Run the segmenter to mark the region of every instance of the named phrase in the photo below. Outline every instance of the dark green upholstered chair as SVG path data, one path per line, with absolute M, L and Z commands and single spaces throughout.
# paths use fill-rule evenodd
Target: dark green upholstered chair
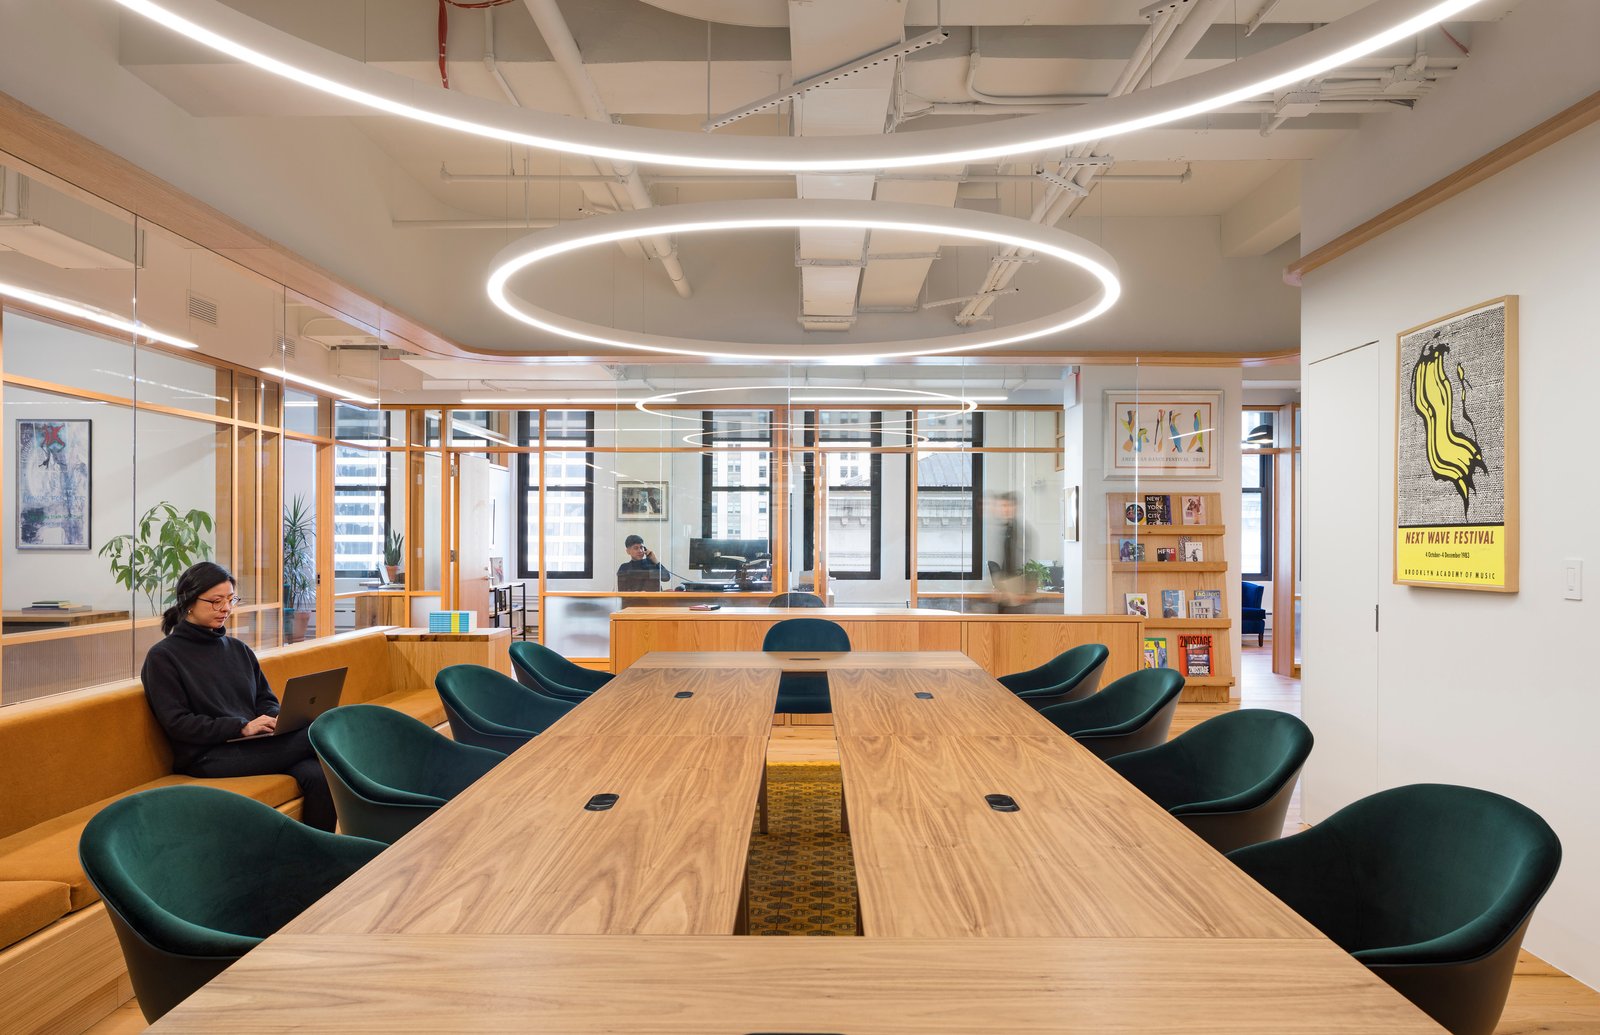
M 774 608 L 821 608 L 825 606 L 823 599 L 815 593 L 807 592 L 787 592 L 773 596 L 767 606 Z
M 1235 850 L 1229 859 L 1455 1035 L 1491 1035 L 1502 1012 L 1520 946 L 1534 909 L 1556 876 L 1562 854 L 1558 838 L 1536 813 L 1509 798 L 1480 789 L 1440 784 L 1417 784 L 1390 789 L 1358 800 L 1299 835 Z
M 135 994 L 146 1020 L 152 1023 L 384 850 L 379 842 L 318 831 L 246 796 L 211 787 L 183 785 L 141 791 L 106 806 L 87 823 L 80 840 L 79 857 L 84 871 L 105 902 L 125 958 Z
M 549 697 L 576 702 L 585 699 L 613 678 L 612 674 L 586 669 L 573 663 L 558 653 L 540 644 L 529 641 L 512 642 L 510 653 L 513 670 L 518 681 L 529 689 Z
M 441 735 L 424 723 L 394 709 L 373 705 L 355 704 L 329 710 L 312 723 L 308 736 L 325 772 L 343 833 L 392 844 L 495 766 L 504 756 L 501 752 L 456 742 Z
M 1119 678 L 1095 694 L 1082 700 L 1046 706 L 1039 713 L 1102 759 L 1164 743 L 1184 682 L 1183 677 L 1175 670 L 1168 668 L 1142 669 Z
M 1290 799 L 1314 740 L 1309 728 L 1294 715 L 1265 709 L 1247 709 L 1221 714 L 1198 725 L 1167 743 L 1114 757 L 1107 764 L 1222 853 L 1280 837 Z
M 764 639 L 762 650 L 769 652 L 847 652 L 852 650 L 848 635 L 836 622 L 817 618 L 794 618 L 778 622 L 769 629 Z M 777 713 L 824 714 L 831 711 L 826 673 L 781 673 L 776 708 Z
M 1085 699 L 1097 691 L 1109 653 L 1108 647 L 1100 644 L 1084 644 L 1069 649 L 1037 668 L 998 677 L 998 681 L 1037 710 L 1050 705 Z
M 514 679 L 488 667 L 470 664 L 461 664 L 445 667 L 434 678 L 454 738 L 457 742 L 510 754 L 566 714 L 576 703 L 555 699 L 527 689 Z

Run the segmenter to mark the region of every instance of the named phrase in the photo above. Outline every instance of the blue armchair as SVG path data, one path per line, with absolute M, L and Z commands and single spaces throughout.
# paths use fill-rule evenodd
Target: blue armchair
M 1264 645 L 1265 622 L 1268 611 L 1262 608 L 1264 586 L 1244 580 L 1241 591 L 1241 630 L 1242 634 L 1256 633 L 1258 637 L 1258 646 Z

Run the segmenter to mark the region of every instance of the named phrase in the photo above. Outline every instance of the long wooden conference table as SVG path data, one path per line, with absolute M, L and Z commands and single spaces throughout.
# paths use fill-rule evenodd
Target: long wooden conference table
M 1002 1032 L 1438 1033 L 1440 1028 L 960 653 L 765 654 L 649 654 L 163 1019 L 155 1030 L 263 1032 L 527 1031 L 722 1033 L 785 1032 L 887 1033 Z M 828 672 L 865 938 L 758 938 L 743 936 L 746 862 L 780 673 Z M 1008 795 L 1016 809 L 997 811 L 988 795 Z

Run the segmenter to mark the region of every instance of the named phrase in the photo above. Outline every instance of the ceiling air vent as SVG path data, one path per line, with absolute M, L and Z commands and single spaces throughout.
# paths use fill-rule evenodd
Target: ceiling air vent
M 189 293 L 187 297 L 188 315 L 190 319 L 202 322 L 214 326 L 218 326 L 218 308 L 215 302 L 193 294 Z
M 296 339 L 279 334 L 277 337 L 277 347 L 279 352 L 286 357 L 293 357 L 296 353 Z

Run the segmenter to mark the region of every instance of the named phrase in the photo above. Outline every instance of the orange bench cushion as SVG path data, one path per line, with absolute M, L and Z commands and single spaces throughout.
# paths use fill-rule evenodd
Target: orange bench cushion
M 60 883 L 70 889 L 70 910 L 77 910 L 98 900 L 98 895 L 79 865 L 78 844 L 84 826 L 98 811 L 117 799 L 150 788 L 180 784 L 199 783 L 240 793 L 274 807 L 284 805 L 300 797 L 298 784 L 286 774 L 202 780 L 180 775 L 168 775 L 53 818 L 0 840 L 0 881 L 44 881 Z
M 430 726 L 437 726 L 444 722 L 446 718 L 441 699 L 436 689 L 431 688 L 424 689 L 398 690 L 374 699 L 367 703 L 387 707 L 404 713 Z
M 0 950 L 47 926 L 66 914 L 70 908 L 70 890 L 66 884 L 49 881 L 0 881 Z

